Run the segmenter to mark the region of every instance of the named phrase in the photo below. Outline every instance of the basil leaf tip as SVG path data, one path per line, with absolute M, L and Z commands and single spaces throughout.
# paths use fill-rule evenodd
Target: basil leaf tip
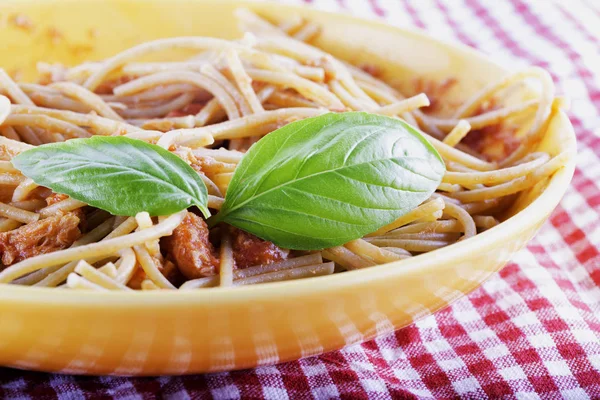
M 172 214 L 195 204 L 206 217 L 211 216 L 207 206 L 208 198 L 206 186 L 195 171 L 183 160 L 161 147 L 138 140 L 120 136 L 93 136 L 93 137 L 43 145 L 23 152 L 12 159 L 13 165 L 36 183 L 49 188 L 56 192 L 67 194 L 72 198 L 109 212 L 114 215 L 135 216 L 138 212 L 146 211 L 153 216 Z
M 375 231 L 416 207 L 435 191 L 445 171 L 445 165 L 439 154 L 417 130 L 402 120 L 361 112 L 332 113 L 291 123 L 267 135 L 250 148 L 238 166 L 229 185 L 224 203 L 219 213 L 211 219 L 211 225 L 223 221 L 285 248 L 301 250 L 314 250 L 340 245 Z

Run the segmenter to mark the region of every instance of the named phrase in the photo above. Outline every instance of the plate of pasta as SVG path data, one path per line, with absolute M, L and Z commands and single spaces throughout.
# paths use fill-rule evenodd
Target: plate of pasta
M 0 8 L 11 16 L 0 34 L 27 51 L 18 54 L 9 46 L 0 57 L 0 365 L 66 373 L 143 375 L 192 373 L 247 368 L 318 354 L 395 330 L 434 312 L 474 289 L 500 268 L 533 236 L 562 197 L 572 175 L 576 151 L 573 130 L 564 112 L 568 100 L 556 95 L 551 76 L 537 66 L 510 72 L 470 49 L 438 41 L 421 33 L 306 8 L 238 2 L 145 2 L 141 13 L 139 1 L 114 0 L 107 2 L 6 2 Z M 197 24 L 178 23 L 186 15 L 198 15 Z

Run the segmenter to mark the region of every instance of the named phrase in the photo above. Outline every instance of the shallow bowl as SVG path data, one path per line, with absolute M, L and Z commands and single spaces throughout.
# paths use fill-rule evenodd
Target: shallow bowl
M 571 180 L 575 165 L 572 158 L 564 169 L 519 197 L 508 219 L 497 226 L 463 242 L 397 263 L 325 277 L 228 289 L 211 289 L 185 292 L 101 293 L 42 289 L 4 285 L 0 287 L 0 365 L 28 369 L 69 373 L 139 375 L 178 374 L 238 369 L 295 359 L 341 348 L 405 326 L 444 307 L 472 290 L 501 268 L 533 236 L 559 202 Z M 0 24 L 0 65 L 10 72 L 32 79 L 37 61 L 74 63 L 107 57 L 135 44 L 160 37 L 199 35 L 233 38 L 240 36 L 231 12 L 243 4 L 266 16 L 282 19 L 298 13 L 323 27 L 317 45 L 352 63 L 366 62 L 379 66 L 385 76 L 409 93 L 415 77 L 437 80 L 453 77 L 459 81 L 450 96 L 459 101 L 507 71 L 473 49 L 436 40 L 420 32 L 401 29 L 348 16 L 283 5 L 221 1 L 115 0 L 72 1 L 66 0 L 6 0 L 0 3 L 0 16 L 10 19 L 18 14 L 26 15 L 32 23 L 31 29 L 18 28 L 10 23 Z M 562 111 L 554 115 L 540 148 L 552 154 L 575 146 L 575 135 L 568 119 Z

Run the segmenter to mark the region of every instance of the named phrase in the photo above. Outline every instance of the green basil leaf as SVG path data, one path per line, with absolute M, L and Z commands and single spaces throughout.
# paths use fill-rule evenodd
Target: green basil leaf
M 138 212 L 146 211 L 152 216 L 172 214 L 193 205 L 197 206 L 206 217 L 210 215 L 207 206 L 208 197 L 206 186 L 195 171 L 183 160 L 161 147 L 131 138 L 95 136 L 87 139 L 75 139 L 60 143 L 47 144 L 26 151 L 13 158 L 12 162 L 15 167 L 38 184 L 47 187 L 93 206 L 107 211 L 114 215 L 135 216 Z
M 435 191 L 445 171 L 445 166 L 439 154 L 417 130 L 399 119 L 359 112 L 332 113 L 291 123 L 269 134 L 251 147 L 237 168 L 228 189 L 221 211 L 212 219 L 211 224 L 223 221 L 285 248 L 304 250 L 313 250 L 339 245 L 373 232 L 416 207 Z

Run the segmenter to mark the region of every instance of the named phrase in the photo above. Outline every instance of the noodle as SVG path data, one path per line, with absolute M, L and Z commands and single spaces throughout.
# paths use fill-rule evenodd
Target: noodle
M 193 101 L 196 96 L 192 93 L 184 93 L 167 102 L 153 107 L 135 108 L 126 108 L 119 112 L 121 115 L 127 118 L 153 118 L 162 116 L 185 107 Z
M 138 229 L 147 229 L 152 227 L 153 223 L 148 213 L 146 212 L 142 212 L 137 214 L 135 218 L 138 225 Z M 152 240 L 154 241 L 149 241 L 144 244 L 147 250 L 151 256 L 157 256 L 160 252 L 159 244 L 157 240 Z
M 10 77 L 4 70 L 0 68 L 0 87 L 15 103 L 27 105 L 34 105 L 33 101 L 24 93 L 21 89 Z
M 548 153 L 538 153 L 532 161 L 505 168 L 492 171 L 478 172 L 447 172 L 443 178 L 443 182 L 453 184 L 473 185 L 474 184 L 485 184 L 485 185 L 502 183 L 528 174 L 534 171 L 539 167 L 546 163 L 549 159 Z
M 112 279 L 95 268 L 82 259 L 77 265 L 75 269 L 75 272 L 81 275 L 81 276 L 89 281 L 109 290 L 123 290 L 127 291 L 132 290 L 116 281 Z
M 393 116 L 409 112 L 422 107 L 426 107 L 430 105 L 430 101 L 425 94 L 421 93 L 421 94 L 402 100 L 380 108 L 375 110 L 376 113 L 384 115 Z
M 134 251 L 130 248 L 121 251 L 119 254 L 121 258 L 119 259 L 120 264 L 117 270 L 117 275 L 116 280 L 123 284 L 127 284 L 132 277 L 137 267 L 136 262 L 136 256 Z
M 40 217 L 40 215 L 36 213 L 20 209 L 10 205 L 2 203 L 0 203 L 0 216 L 7 218 L 12 219 L 25 224 L 30 223 L 36 222 Z
M 208 199 L 208 207 L 213 209 L 220 210 L 223 203 L 224 203 L 224 199 L 221 197 L 214 196 L 209 194 Z
M 450 193 L 452 197 L 462 202 L 468 203 L 501 197 L 516 193 L 526 189 L 536 184 L 553 173 L 564 164 L 569 155 L 565 152 L 563 152 L 530 173 L 505 183 L 496 186 L 477 189 L 462 192 Z
M 357 254 L 361 254 L 371 259 L 375 262 L 381 264 L 401 260 L 406 257 L 384 249 L 378 248 L 370 243 L 362 239 L 356 239 L 346 244 L 345 247 Z
M 234 262 L 229 233 L 225 232 L 222 236 L 221 240 L 220 259 L 220 264 L 219 268 L 220 278 L 219 280 L 220 286 L 231 286 L 233 283 L 233 272 Z
M 12 140 L 19 141 L 21 140 L 19 136 L 13 127 L 9 126 L 5 126 L 0 128 L 0 135 Z
M 419 253 L 432 251 L 449 245 L 452 242 L 440 240 L 421 240 L 417 239 L 413 240 L 407 239 L 387 239 L 374 237 L 376 238 L 366 238 L 365 240 L 374 245 L 379 246 L 388 246 L 401 248 L 410 252 L 417 252 Z
M 201 67 L 201 72 L 216 81 L 230 96 L 234 101 L 237 107 L 241 112 L 241 115 L 250 115 L 252 112 L 246 100 L 235 85 L 226 77 L 218 70 L 210 64 L 206 64 Z
M 479 129 L 500 123 L 508 118 L 527 113 L 538 106 L 539 100 L 535 99 L 515 105 L 506 107 L 496 110 L 487 112 L 471 117 L 456 119 L 443 119 L 427 116 L 425 118 L 427 122 L 443 130 L 453 129 L 462 121 L 464 121 L 470 125 L 472 129 Z
M 12 219 L 2 218 L 0 221 L 0 232 L 7 232 L 17 228 L 17 227 L 21 226 L 21 222 Z
M 102 267 L 98 268 L 98 271 L 109 277 L 113 279 L 117 279 L 117 271 L 116 266 L 111 262 L 109 262 L 102 266 Z
M 142 77 L 114 88 L 113 92 L 120 96 L 130 95 L 144 90 L 154 86 L 176 83 L 188 83 L 211 92 L 224 108 L 229 118 L 234 119 L 239 118 L 239 111 L 234 101 L 229 92 L 216 81 L 203 74 L 186 71 L 176 71 L 176 73 L 170 72 L 162 72 Z
M 316 253 L 305 256 L 302 256 L 278 262 L 251 267 L 244 269 L 238 269 L 234 271 L 234 279 L 239 279 L 246 278 L 257 275 L 261 275 L 266 273 L 295 268 L 308 265 L 319 264 L 323 262 L 322 257 L 320 253 Z
M 296 107 L 318 107 L 318 105 L 310 100 L 306 100 L 304 97 L 287 92 L 283 91 L 276 91 L 270 96 L 268 101 L 270 105 L 273 105 L 281 108 Z
M 264 112 L 235 120 L 200 128 L 190 129 L 182 129 L 170 131 L 165 134 L 145 138 L 150 140 L 160 138 L 158 144 L 166 148 L 176 143 L 186 144 L 192 141 L 205 140 L 209 137 L 216 139 L 233 139 L 265 134 L 273 130 L 275 124 L 279 121 L 294 117 L 306 118 L 321 115 L 326 111 L 320 109 L 304 108 L 290 108 Z M 136 134 L 130 134 L 129 137 L 136 137 Z
M 290 73 L 270 71 L 254 69 L 247 69 L 247 73 L 251 79 L 280 86 L 284 88 L 290 88 L 295 90 L 299 93 L 307 98 L 332 110 L 344 110 L 343 104 L 330 92 L 321 86 L 309 80 Z
M 435 212 L 443 209 L 445 205 L 444 201 L 440 199 L 435 199 L 421 205 L 408 213 L 400 217 L 391 223 L 381 228 L 368 236 L 377 236 L 414 221 L 427 215 L 431 214 Z
M 147 279 L 141 283 L 141 289 L 144 290 L 160 290 L 161 288 L 152 281 Z
M 36 115 L 14 114 L 16 115 L 11 115 L 3 122 L 8 126 L 30 126 L 35 125 L 47 130 L 61 133 L 69 138 L 84 137 L 88 137 L 92 136 L 88 132 L 81 128 L 68 122 L 63 121 L 44 115 Z
M 337 246 L 339 247 L 330 248 L 322 252 L 323 258 L 333 261 L 348 270 L 360 269 L 373 266 L 377 263 L 373 261 L 365 258 L 361 256 L 354 253 L 348 249 L 342 246 Z
M 474 236 L 477 232 L 475 223 L 473 219 L 469 213 L 462 208 L 450 202 L 446 202 L 444 209 L 444 214 L 454 218 L 461 223 L 464 229 L 464 239 Z
M 72 289 L 79 289 L 99 291 L 108 291 L 109 289 L 97 284 L 90 281 L 76 274 L 72 273 L 68 275 L 67 280 L 66 286 Z
M 11 109 L 11 105 L 10 101 L 7 97 L 0 95 L 0 125 L 4 122 L 10 113 Z
M 95 134 L 106 135 L 112 135 L 116 132 L 121 133 L 136 132 L 141 129 L 132 125 L 91 114 L 82 114 L 67 110 L 49 109 L 32 106 L 25 106 L 13 105 L 10 111 L 14 114 L 26 114 L 47 116 L 70 123 L 74 125 L 90 127 Z
M 366 111 L 370 109 L 362 102 L 358 99 L 351 95 L 343 86 L 339 81 L 334 80 L 329 84 L 334 94 L 341 100 L 343 104 L 351 109 L 362 111 Z
M 314 24 L 308 23 L 300 29 L 295 33 L 293 35 L 294 38 L 301 41 L 305 41 L 305 42 L 309 41 L 313 38 L 318 34 L 320 30 L 319 26 Z
M 232 47 L 239 47 L 240 45 L 222 39 L 208 38 L 189 37 L 183 38 L 160 39 L 152 42 L 147 42 L 127 50 L 101 63 L 100 67 L 88 77 L 83 86 L 92 91 L 96 89 L 107 75 L 128 61 L 133 60 L 147 54 L 160 51 L 164 49 L 187 48 L 195 48 L 201 50 L 213 49 L 217 50 Z
M 15 207 L 18 208 L 29 211 L 33 211 L 40 210 L 40 214 L 41 214 L 41 210 L 40 209 L 44 207 L 47 203 L 43 200 L 39 199 L 34 199 L 30 200 L 26 200 L 17 202 L 11 202 L 10 205 Z
M 150 279 L 157 287 L 167 289 L 176 289 L 166 278 L 160 271 L 156 263 L 156 261 L 148 252 L 145 247 L 138 245 L 134 245 L 133 249 L 141 266 L 143 270 Z
M 304 266 L 272 272 L 240 279 L 234 282 L 235 286 L 242 285 L 246 285 L 271 282 L 291 280 L 332 274 L 334 271 L 334 263 L 332 262 L 320 264 Z
M 295 262 L 285 263 L 275 263 L 262 266 L 252 267 L 242 270 L 238 270 L 234 271 L 233 285 L 235 286 L 264 283 L 283 280 L 287 280 L 329 274 L 333 273 L 333 263 L 322 263 L 319 255 L 315 254 L 316 258 L 320 259 L 314 264 L 308 260 L 310 256 L 296 258 L 288 261 L 296 260 Z M 188 281 L 181 286 L 179 290 L 186 290 L 218 286 L 219 281 L 218 277 L 212 276 Z
M 447 144 L 447 145 L 455 147 L 469 132 L 472 128 L 469 122 L 465 120 L 460 120 L 443 140 L 443 143 Z
M 56 89 L 62 93 L 79 101 L 87 106 L 101 116 L 107 118 L 119 121 L 123 119 L 107 104 L 96 94 L 80 86 L 70 82 L 58 82 L 50 85 L 50 87 Z
M 264 111 L 262 105 L 252 87 L 252 80 L 245 71 L 243 66 L 236 51 L 232 49 L 226 52 L 226 56 L 229 67 L 232 74 L 240 90 L 244 96 L 252 111 L 252 113 L 258 113 Z
M 69 198 L 56 203 L 55 203 L 40 210 L 39 213 L 41 217 L 47 217 L 53 214 L 60 212 L 65 212 L 70 211 L 86 206 L 86 203 L 73 199 Z

